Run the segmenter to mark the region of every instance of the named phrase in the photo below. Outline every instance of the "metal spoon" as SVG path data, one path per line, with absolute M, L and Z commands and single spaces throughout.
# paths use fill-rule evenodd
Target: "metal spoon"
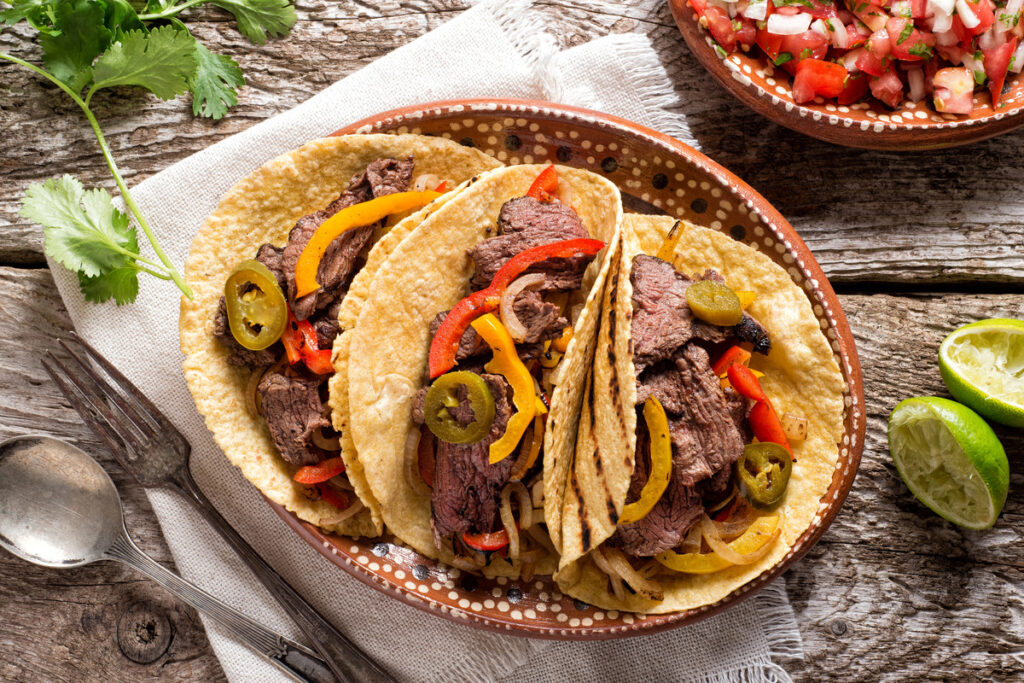
M 182 600 L 215 619 L 237 639 L 268 658 L 275 666 L 301 681 L 326 682 L 335 680 L 329 669 L 313 651 L 264 627 L 165 568 L 143 553 L 128 536 L 117 489 L 102 467 L 85 452 L 65 442 L 45 436 L 23 436 L 0 442 L 0 546 L 22 559 L 46 567 L 71 568 L 102 560 L 118 560 L 152 578 Z

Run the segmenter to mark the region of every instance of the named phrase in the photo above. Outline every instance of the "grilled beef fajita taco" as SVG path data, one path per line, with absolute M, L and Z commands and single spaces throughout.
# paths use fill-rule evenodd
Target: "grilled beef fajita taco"
M 582 380 L 593 357 L 602 288 L 619 241 L 621 203 L 615 185 L 589 172 L 564 167 L 516 166 L 485 173 L 421 222 L 406 239 L 399 242 L 369 282 L 355 282 L 363 297 L 354 326 L 341 337 L 337 362 L 347 370 L 347 398 L 335 403 L 335 421 L 346 429 L 389 532 L 422 554 L 487 575 L 525 576 L 552 572 L 556 567 L 562 491 L 576 430 Z
M 778 264 L 723 233 L 661 217 L 627 215 L 624 220 L 623 247 L 605 291 L 595 362 L 587 381 L 573 463 L 564 498 L 561 566 L 555 578 L 567 594 L 604 608 L 660 613 L 712 604 L 778 562 L 812 521 L 832 478 L 842 433 L 844 380 L 804 293 Z
M 186 263 L 186 277 L 196 296 L 181 303 L 180 326 L 185 376 L 200 412 L 226 456 L 270 499 L 323 529 L 354 536 L 375 536 L 382 532 L 381 516 L 357 461 L 341 455 L 340 435 L 332 426 L 328 401 L 332 348 L 343 326 L 338 320 L 356 274 L 368 263 L 376 263 L 376 244 L 394 244 L 453 196 L 460 183 L 501 164 L 486 155 L 443 139 L 409 135 L 352 135 L 316 140 L 270 161 L 233 187 L 197 234 Z

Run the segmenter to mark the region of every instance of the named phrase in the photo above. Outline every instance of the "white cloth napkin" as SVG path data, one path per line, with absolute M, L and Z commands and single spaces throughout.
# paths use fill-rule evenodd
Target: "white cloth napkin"
M 122 307 L 86 304 L 71 273 L 54 265 L 54 277 L 78 333 L 106 355 L 166 413 L 193 444 L 192 472 L 203 490 L 235 528 L 303 595 L 365 650 L 403 681 L 567 680 L 622 681 L 642 676 L 651 681 L 789 681 L 777 659 L 802 656 L 801 641 L 781 581 L 744 603 L 700 624 L 653 636 L 598 643 L 555 643 L 486 633 L 424 613 L 385 597 L 341 572 L 286 528 L 213 443 L 184 383 L 178 346 L 178 291 L 167 283 L 143 276 L 137 304 Z M 181 268 L 194 234 L 231 184 L 274 156 L 378 111 L 419 102 L 464 97 L 510 97 L 548 99 L 599 109 L 668 132 L 684 130 L 680 120 L 665 110 L 675 102 L 670 82 L 645 36 L 610 36 L 557 54 L 541 17 L 528 9 L 526 0 L 484 2 L 294 108 L 207 148 L 141 183 L 132 192 L 173 262 Z M 301 636 L 270 596 L 208 525 L 173 493 L 155 491 L 148 494 L 181 574 L 267 625 L 301 641 Z M 204 618 L 210 641 L 229 678 L 234 681 L 282 680 L 282 675 L 254 653 L 226 636 L 215 622 Z

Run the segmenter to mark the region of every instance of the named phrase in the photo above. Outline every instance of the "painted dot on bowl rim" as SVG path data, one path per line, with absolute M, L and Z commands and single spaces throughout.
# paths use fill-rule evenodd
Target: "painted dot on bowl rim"
M 556 615 L 556 620 L 559 622 L 563 623 L 567 621 L 569 619 L 567 615 L 563 613 L 560 613 Z
M 461 598 L 458 602 L 458 606 L 464 609 L 469 608 L 471 603 L 469 599 L 465 598 Z
M 483 603 L 484 607 L 488 609 L 492 609 L 494 608 L 496 604 L 494 600 L 489 598 L 486 598 Z
M 498 601 L 497 606 L 499 612 L 505 613 L 510 610 L 510 606 L 508 602 L 503 600 L 499 602 Z
M 452 590 L 453 591 L 449 591 L 447 595 L 448 599 L 452 600 L 456 600 L 459 598 L 459 594 L 456 591 Z

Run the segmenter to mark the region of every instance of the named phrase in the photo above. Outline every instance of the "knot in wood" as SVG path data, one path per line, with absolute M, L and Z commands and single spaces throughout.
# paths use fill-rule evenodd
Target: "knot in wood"
M 167 653 L 173 635 L 172 627 L 166 615 L 158 611 L 151 605 L 144 603 L 132 603 L 119 618 L 117 628 L 117 640 L 118 648 L 125 657 L 138 664 L 151 664 Z

